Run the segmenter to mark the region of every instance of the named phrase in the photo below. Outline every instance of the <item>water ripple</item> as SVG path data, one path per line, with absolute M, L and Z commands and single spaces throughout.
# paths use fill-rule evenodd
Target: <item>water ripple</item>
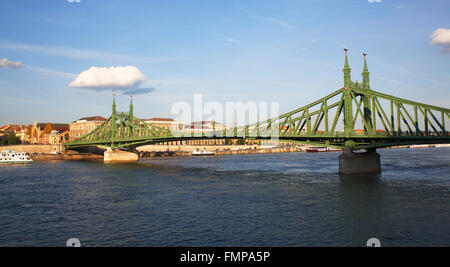
M 68 238 L 77 237 L 86 246 L 363 246 L 369 237 L 378 237 L 385 246 L 424 246 L 429 245 L 450 246 L 450 208 L 450 150 L 445 148 L 410 150 L 381 150 L 383 173 L 379 175 L 341 176 L 337 175 L 337 153 L 301 153 L 227 156 L 200 158 L 151 159 L 132 164 L 103 164 L 99 162 L 38 162 L 30 165 L 0 166 L 0 246 L 63 246 Z

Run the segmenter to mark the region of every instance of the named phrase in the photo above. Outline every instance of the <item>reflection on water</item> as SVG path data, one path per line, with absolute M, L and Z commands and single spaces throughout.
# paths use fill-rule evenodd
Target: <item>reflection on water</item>
M 41 245 L 46 246 L 64 246 L 67 239 L 73 237 L 79 238 L 84 246 L 365 246 L 367 239 L 374 237 L 380 239 L 383 246 L 422 246 L 431 245 L 448 246 L 450 242 L 450 211 L 449 207 L 450 175 L 450 148 L 409 150 L 380 150 L 383 172 L 379 174 L 341 176 L 337 174 L 337 153 L 301 153 L 193 158 L 151 159 L 129 164 L 104 164 L 97 162 L 39 162 L 29 165 L 0 167 L 0 245 L 7 246 Z

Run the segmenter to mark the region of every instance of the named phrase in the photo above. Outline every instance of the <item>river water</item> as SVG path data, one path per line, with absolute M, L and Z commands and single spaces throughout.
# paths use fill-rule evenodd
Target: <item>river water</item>
M 78 238 L 83 246 L 364 246 L 369 238 L 378 238 L 383 246 L 450 246 L 450 148 L 429 148 L 425 149 L 410 149 L 380 150 L 383 171 L 380 175 L 338 176 L 338 153 L 298 153 L 150 159 L 130 164 L 104 164 L 100 162 L 71 161 L 37 162 L 27 165 L 0 166 L 0 246 L 64 246 L 69 238 Z

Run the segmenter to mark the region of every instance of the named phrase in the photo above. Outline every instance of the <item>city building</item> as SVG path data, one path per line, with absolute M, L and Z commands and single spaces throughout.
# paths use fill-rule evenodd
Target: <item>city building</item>
M 193 122 L 185 127 L 187 131 L 201 132 L 220 131 L 227 129 L 226 125 L 220 123 L 215 121 L 195 121 L 197 122 Z
M 13 133 L 19 138 L 22 143 L 25 143 L 26 141 L 26 134 L 28 130 L 29 126 L 30 125 L 13 125 L 9 124 L 0 127 L 0 134 L 7 136 L 8 135 L 11 133 Z
M 154 125 L 154 126 L 159 127 L 165 129 L 179 131 L 183 131 L 185 127 L 184 124 L 184 123 L 177 121 L 171 118 L 154 118 L 150 119 L 142 119 L 143 122 Z
M 85 117 L 75 121 L 69 124 L 69 141 L 75 140 L 75 139 L 85 135 L 95 129 L 107 120 L 105 118 L 101 116 L 94 116 L 92 117 Z
M 192 122 L 192 123 L 185 126 L 185 131 L 189 133 L 190 134 L 198 134 L 211 132 L 216 131 L 222 131 L 228 128 L 224 124 L 214 121 L 195 121 L 197 122 Z M 226 140 L 224 139 L 207 139 L 203 140 L 190 140 L 186 141 L 187 146 L 188 145 L 222 145 L 226 144 Z
M 69 137 L 69 124 L 57 123 L 39 123 L 35 122 L 33 125 L 29 125 L 28 128 L 25 139 L 25 142 L 31 144 L 58 144 L 63 143 L 68 141 Z
M 8 124 L 0 127 L 0 133 L 8 133 L 21 131 L 23 129 L 27 129 L 28 127 L 28 125 L 20 125 Z

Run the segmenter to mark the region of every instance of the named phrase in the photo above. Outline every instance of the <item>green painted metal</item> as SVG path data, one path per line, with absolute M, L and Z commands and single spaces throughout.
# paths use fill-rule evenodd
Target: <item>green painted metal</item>
M 148 144 L 184 140 L 193 140 L 213 138 L 229 138 L 270 139 L 274 136 L 280 140 L 297 143 L 305 143 L 339 148 L 364 149 L 416 144 L 429 144 L 450 143 L 450 136 L 446 128 L 446 119 L 450 121 L 450 109 L 430 105 L 392 96 L 372 90 L 370 85 L 366 54 L 364 54 L 364 69 L 362 73 L 362 84 L 351 81 L 351 71 L 348 61 L 348 49 L 345 53 L 344 76 L 344 87 L 310 104 L 277 117 L 251 124 L 215 132 L 215 126 L 213 133 L 203 133 L 199 135 L 192 132 L 183 133 L 164 129 L 145 123 L 134 116 L 132 98 L 130 102 L 130 108 L 128 113 L 120 113 L 116 112 L 115 96 L 113 99 L 112 114 L 103 124 L 86 135 L 65 144 L 67 149 L 89 146 L 101 146 L 113 148 L 132 148 Z

